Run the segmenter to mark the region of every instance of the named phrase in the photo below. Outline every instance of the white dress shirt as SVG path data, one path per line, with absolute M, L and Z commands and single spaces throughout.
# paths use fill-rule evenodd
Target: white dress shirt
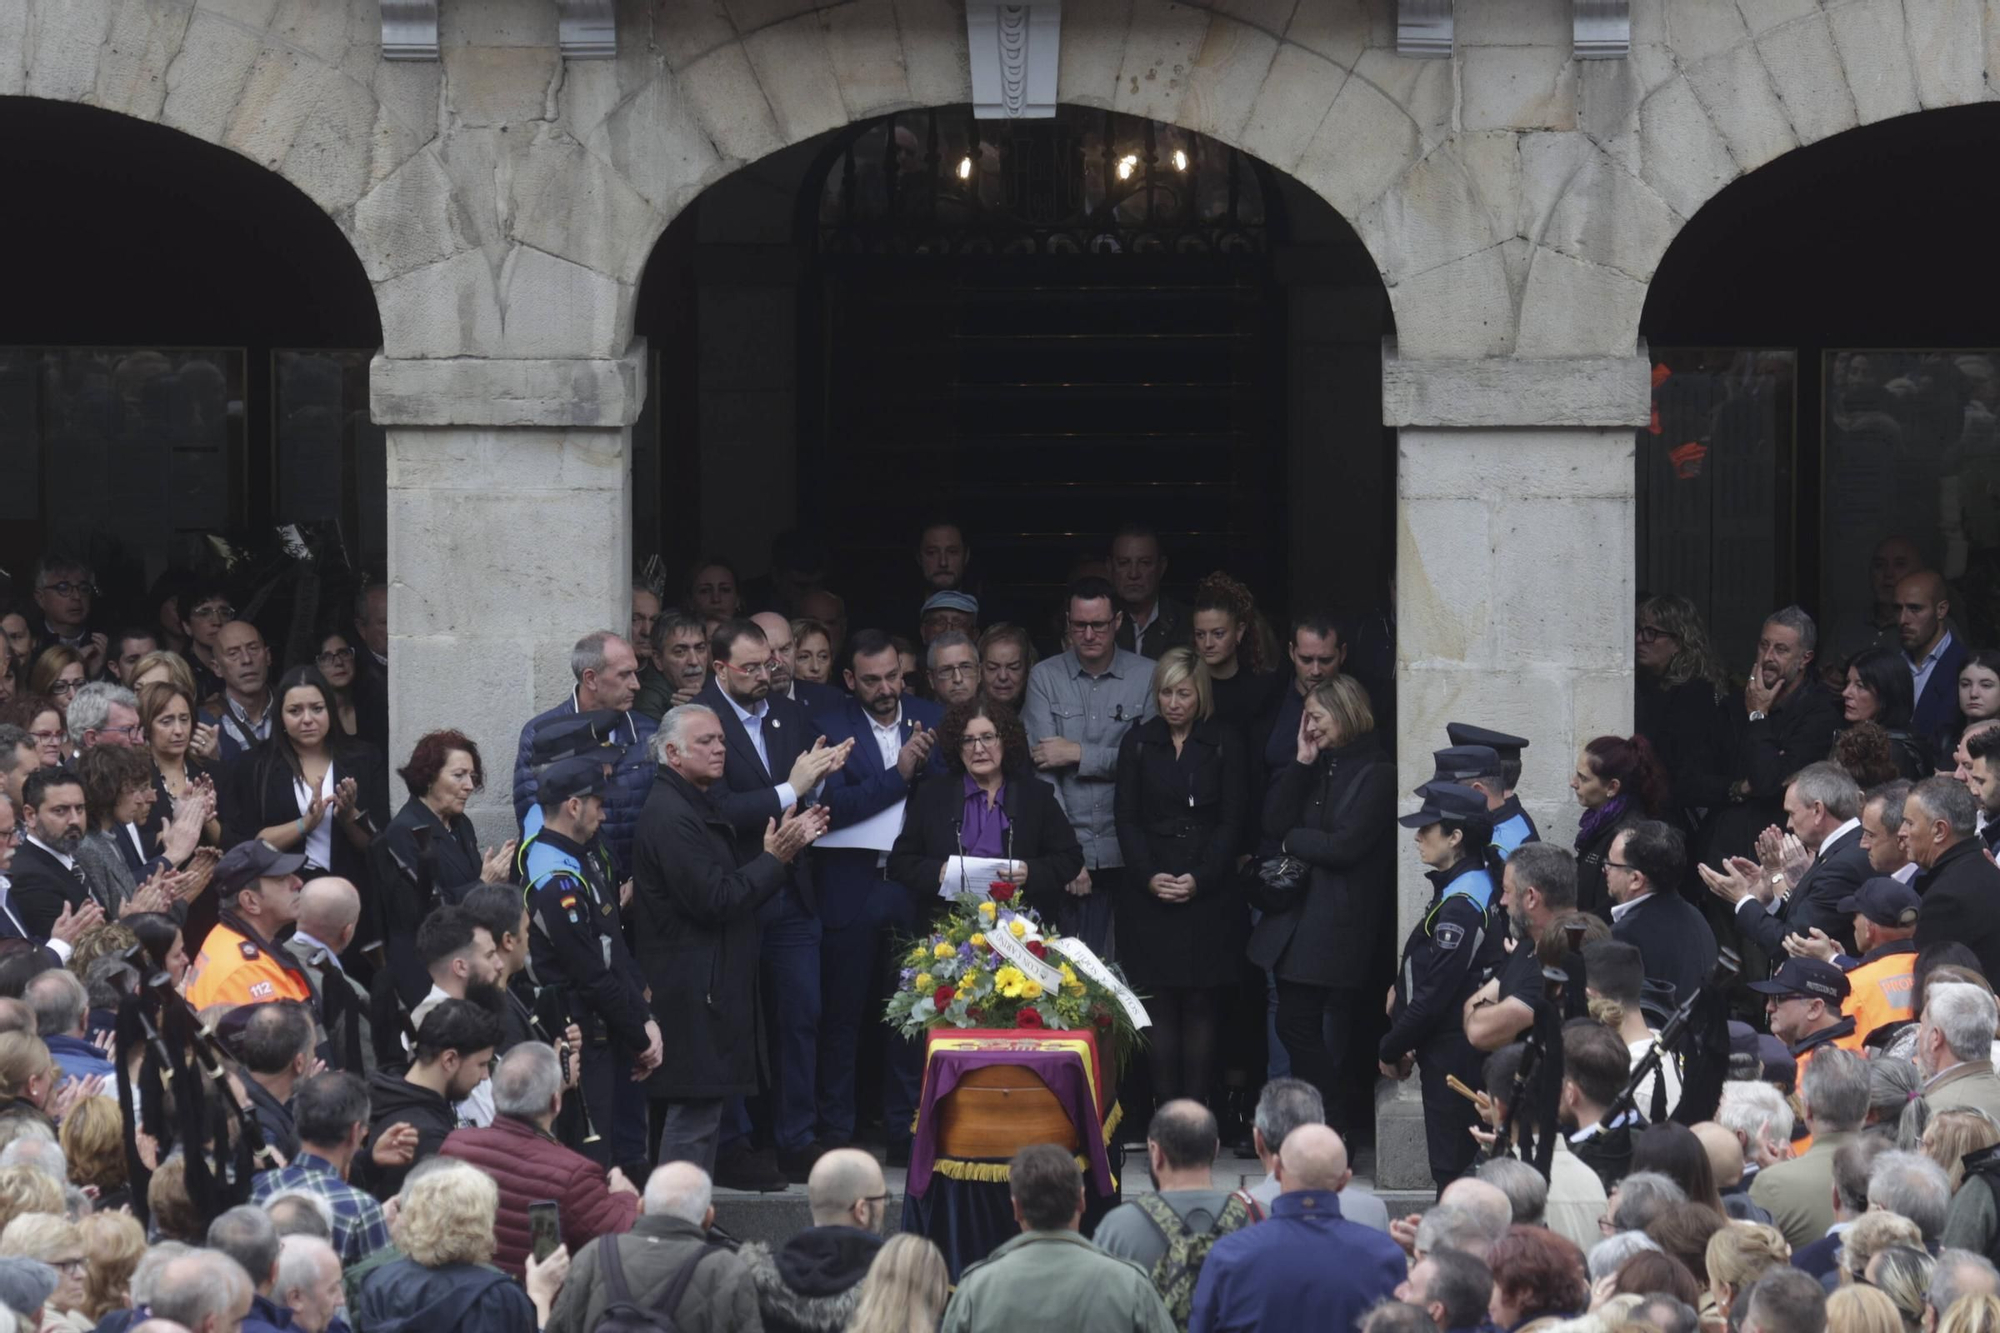
M 773 776 L 763 733 L 762 723 L 768 711 L 768 699 L 757 700 L 754 711 L 745 710 L 726 689 L 719 691 L 737 716 L 768 775 Z M 788 781 L 779 781 L 774 788 L 781 809 L 788 809 L 798 802 L 798 793 Z

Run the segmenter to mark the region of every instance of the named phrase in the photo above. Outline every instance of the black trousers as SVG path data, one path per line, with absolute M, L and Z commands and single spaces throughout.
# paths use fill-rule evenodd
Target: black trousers
M 1345 1100 L 1340 1083 L 1353 1015 L 1363 993 L 1356 988 L 1315 986 L 1281 979 L 1277 981 L 1278 1005 L 1276 1019 L 1277 1033 L 1290 1058 L 1293 1075 L 1315 1086 L 1322 1096 L 1330 1123 L 1338 1129 L 1346 1129 L 1340 1122 Z

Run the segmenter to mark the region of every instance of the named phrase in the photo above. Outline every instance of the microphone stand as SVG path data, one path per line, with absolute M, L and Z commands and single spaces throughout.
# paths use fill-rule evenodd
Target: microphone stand
M 1624 1116 L 1636 1109 L 1637 1090 L 1647 1077 L 1659 1074 L 1665 1052 L 1676 1048 L 1685 1040 L 1693 1010 L 1707 988 L 1703 988 L 1687 998 L 1676 1010 L 1661 1030 L 1658 1038 L 1634 1068 L 1624 1088 L 1606 1110 L 1599 1123 L 1602 1128 L 1610 1129 Z M 1732 949 L 1725 947 L 1720 950 L 1717 964 L 1710 986 L 1725 989 L 1734 982 L 1741 969 L 1741 957 Z

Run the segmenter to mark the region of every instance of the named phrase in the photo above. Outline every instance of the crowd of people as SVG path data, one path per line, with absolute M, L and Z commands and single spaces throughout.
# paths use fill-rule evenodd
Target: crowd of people
M 1314 610 L 1273 627 L 1250 589 L 1217 572 L 1175 602 L 1159 536 L 1131 526 L 1076 571 L 1050 624 L 989 623 L 965 530 L 941 521 L 918 535 L 907 598 L 877 588 L 876 626 L 851 627 L 814 538 L 786 533 L 756 586 L 706 560 L 677 589 L 635 579 L 629 624 L 574 644 L 572 694 L 523 722 L 511 771 L 512 826 L 481 835 L 468 813 L 488 778 L 479 745 L 449 726 L 426 731 L 390 771 L 386 588 L 366 582 L 284 663 L 224 579 L 170 574 L 129 626 L 100 628 L 92 570 L 51 554 L 0 614 L 0 1321 L 69 1329 L 594 1329 L 658 1309 L 684 1329 L 987 1329 L 1039 1318 L 1087 1328 L 1654 1329 L 2000 1330 L 2000 1077 L 1993 1070 L 2000 932 L 2000 659 L 1959 642 L 1947 584 L 1893 539 L 1877 551 L 1877 637 L 1827 671 L 1810 615 L 1786 606 L 1763 624 L 1748 680 L 1729 678 L 1686 599 L 1651 596 L 1638 606 L 1636 731 L 1589 740 L 1568 781 L 1581 821 L 1572 847 L 1544 841 L 1520 799 L 1527 739 L 1479 722 L 1451 723 L 1399 836 L 1384 635 Z M 950 909 L 973 864 L 1125 975 L 1151 1020 L 1115 1093 L 1157 1185 L 1082 1231 L 1086 1184 L 1069 1150 L 1028 1146 L 1004 1173 L 1020 1235 L 982 1256 L 897 1231 L 883 1168 L 908 1163 L 925 1056 L 880 1020 L 904 940 Z M 1399 1220 L 1350 1180 L 1377 1078 L 1418 1080 L 1437 1207 Z M 814 1225 L 779 1245 L 737 1244 L 714 1226 L 713 1189 L 805 1189 Z M 1422 861 L 1434 895 L 1398 948 L 1395 885 L 1401 855 Z M 1214 1180 L 1223 1146 L 1257 1154 L 1267 1173 L 1254 1190 Z

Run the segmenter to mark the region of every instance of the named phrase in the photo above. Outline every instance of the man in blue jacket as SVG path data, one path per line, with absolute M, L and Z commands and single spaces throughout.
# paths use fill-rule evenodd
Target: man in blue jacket
M 607 742 L 621 748 L 609 788 L 604 794 L 605 813 L 601 833 L 621 881 L 631 875 L 631 847 L 638 816 L 652 785 L 655 767 L 647 754 L 647 743 L 658 723 L 631 710 L 638 693 L 638 660 L 631 646 L 609 630 L 587 634 L 572 648 L 571 665 L 576 682 L 571 698 L 531 719 L 521 730 L 514 771 L 513 803 L 525 843 L 540 827 L 534 743 L 538 730 L 549 723 L 583 713 L 606 709 L 620 715 L 620 722 Z
M 1344 1144 L 1336 1132 L 1324 1125 L 1302 1125 L 1287 1136 L 1279 1152 L 1276 1170 L 1282 1190 L 1265 1221 L 1218 1238 L 1203 1263 L 1194 1296 L 1188 1333 L 1228 1333 L 1235 1330 L 1308 1329 L 1351 1329 L 1376 1302 L 1391 1297 L 1408 1276 L 1405 1255 L 1388 1235 L 1342 1217 L 1338 1192 L 1352 1177 Z

